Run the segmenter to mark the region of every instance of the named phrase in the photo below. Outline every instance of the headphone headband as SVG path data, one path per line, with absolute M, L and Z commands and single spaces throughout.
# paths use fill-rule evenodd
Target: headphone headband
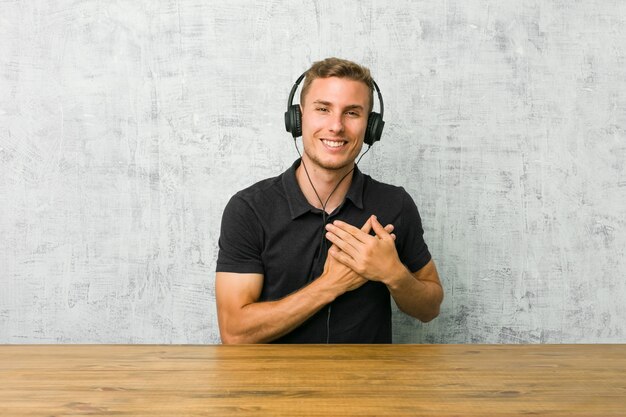
M 373 79 L 372 82 L 377 93 L 379 100 L 380 110 L 380 114 L 379 112 L 381 119 L 382 119 L 384 115 L 384 105 L 382 95 L 379 88 L 377 84 Z
M 293 98 L 301 81 L 302 81 L 306 74 L 306 72 L 301 75 L 298 78 L 295 82 L 290 92 L 288 100 L 288 105 L 287 103 L 288 109 L 293 103 Z

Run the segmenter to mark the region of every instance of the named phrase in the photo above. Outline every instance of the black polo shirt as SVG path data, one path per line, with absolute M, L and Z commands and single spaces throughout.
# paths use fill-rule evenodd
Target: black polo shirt
M 279 176 L 261 181 L 235 194 L 230 200 L 223 213 L 216 272 L 256 273 L 265 275 L 260 301 L 271 301 L 280 299 L 300 289 L 321 275 L 330 243 L 326 240 L 322 212 L 308 203 L 297 182 L 295 172 L 300 163 L 299 158 L 288 170 Z M 376 282 L 368 282 L 358 289 L 343 294 L 290 333 L 276 340 L 275 343 L 392 343 L 390 295 L 386 285 Z M 421 221 L 417 208 L 411 197 L 403 188 L 381 183 L 362 173 L 357 166 L 353 173 L 352 182 L 343 203 L 325 221 L 341 220 L 358 227 L 362 226 L 371 214 L 375 214 L 383 225 L 391 224 L 395 225 L 396 246 L 400 259 L 410 271 L 415 272 L 427 264 L 431 257 L 423 237 Z

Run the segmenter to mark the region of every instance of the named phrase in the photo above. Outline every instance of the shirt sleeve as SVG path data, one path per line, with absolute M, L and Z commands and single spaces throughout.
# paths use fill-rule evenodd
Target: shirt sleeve
M 219 248 L 216 272 L 253 273 L 264 273 L 262 258 L 263 238 L 263 229 L 255 213 L 248 203 L 238 195 L 234 195 L 230 200 L 224 210 L 222 218 L 220 235 L 218 244 Z
M 403 200 L 400 227 L 403 232 L 399 237 L 400 241 L 397 247 L 399 256 L 402 262 L 406 265 L 410 272 L 414 273 L 424 267 L 432 258 L 427 245 L 423 237 L 424 233 L 420 216 L 416 204 L 408 193 L 403 188 Z

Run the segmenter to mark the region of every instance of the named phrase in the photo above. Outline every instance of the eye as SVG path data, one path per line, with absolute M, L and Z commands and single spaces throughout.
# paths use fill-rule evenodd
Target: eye
M 347 114 L 351 117 L 359 117 L 360 115 L 361 114 L 357 111 L 348 111 Z
M 326 112 L 329 110 L 325 107 L 316 107 L 316 111 L 322 112 Z

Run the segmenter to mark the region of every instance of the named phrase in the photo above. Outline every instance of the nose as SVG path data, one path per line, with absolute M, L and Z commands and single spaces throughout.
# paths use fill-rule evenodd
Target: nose
M 343 122 L 343 115 L 341 114 L 335 114 L 337 115 L 333 115 L 331 120 L 329 120 L 330 126 L 329 124 L 329 129 L 331 132 L 336 133 L 342 132 L 344 127 Z

